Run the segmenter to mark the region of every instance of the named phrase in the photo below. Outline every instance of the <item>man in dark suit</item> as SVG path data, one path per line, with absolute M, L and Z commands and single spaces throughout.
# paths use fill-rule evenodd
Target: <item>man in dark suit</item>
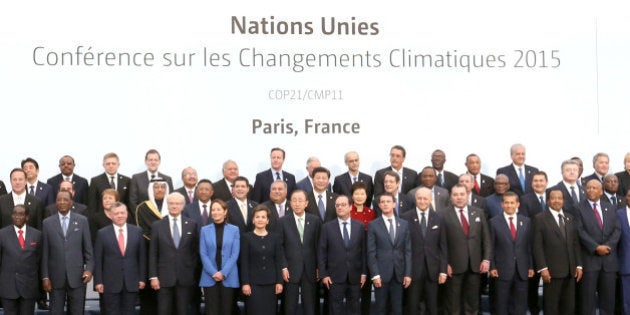
M 181 178 L 184 185 L 176 190 L 175 191 L 185 196 L 186 205 L 190 204 L 194 201 L 195 195 L 195 188 L 197 184 L 198 178 L 197 171 L 191 167 L 187 167 L 182 170 Z
M 486 218 L 482 209 L 467 204 L 468 195 L 467 188 L 461 184 L 457 184 L 451 190 L 451 202 L 453 206 L 446 209 L 442 213 L 444 218 L 448 248 L 448 263 L 447 272 L 450 277 L 446 283 L 446 312 L 450 314 L 460 314 L 462 306 L 464 314 L 478 314 L 479 307 L 480 274 L 487 273 L 489 269 L 490 259 L 492 255 L 492 246 Z
M 330 174 L 329 170 L 323 167 L 318 167 L 313 170 L 313 189 L 309 191 L 304 191 L 307 195 L 308 205 L 306 209 L 307 212 L 317 216 L 323 222 L 327 222 L 336 218 L 334 202 L 337 196 L 336 194 L 326 190 L 330 183 Z
M 210 214 L 211 212 L 211 201 L 214 191 L 212 182 L 207 179 L 201 179 L 196 185 L 194 201 L 184 207 L 183 216 L 187 217 L 195 221 L 199 230 L 204 226 L 212 222 Z
M 71 211 L 74 213 L 80 214 L 87 217 L 88 213 L 87 206 L 78 202 L 74 201 L 72 206 Z M 74 200 L 75 192 L 74 187 L 72 182 L 63 180 L 60 184 L 58 188 L 60 192 L 61 190 L 70 192 Z M 56 203 L 48 205 L 45 210 L 45 217 L 48 217 L 57 213 L 58 213 L 58 209 Z
M 171 177 L 162 173 L 158 172 L 158 168 L 161 162 L 161 157 L 158 151 L 154 149 L 149 149 L 145 155 L 145 165 L 147 166 L 147 170 L 133 175 L 130 183 L 129 196 L 129 209 L 135 209 L 141 203 L 149 199 L 148 190 L 148 186 L 151 179 L 162 178 L 168 185 L 169 191 L 173 192 L 173 185 Z
M 99 294 L 103 294 L 104 314 L 135 314 L 135 303 L 138 292 L 145 287 L 146 271 L 146 253 L 145 242 L 142 236 L 142 231 L 139 227 L 127 223 L 128 211 L 125 204 L 116 201 L 109 210 L 109 216 L 114 224 L 99 229 L 94 250 L 95 263 L 94 278 L 94 287 Z
M 563 212 L 564 197 L 561 190 L 557 188 L 552 188 L 548 192 L 547 201 L 550 210 L 539 213 L 534 219 L 533 253 L 536 270 L 540 273 L 543 280 L 543 314 L 574 314 L 575 304 L 575 284 L 581 280 L 583 272 L 579 238 L 573 215 Z
M 580 291 L 580 309 L 583 314 L 594 314 L 599 305 L 600 314 L 614 314 L 616 277 L 619 269 L 617 255 L 617 245 L 619 241 L 621 231 L 620 223 L 611 204 L 599 202 L 603 193 L 602 184 L 599 179 L 592 179 L 586 183 L 586 198 L 578 204 L 577 227 L 581 243 L 583 265 L 584 269 L 582 285 Z
M 451 188 L 458 183 L 458 176 L 451 172 L 444 170 L 444 165 L 446 161 L 446 157 L 444 151 L 437 149 L 432 153 L 431 158 L 432 167 L 436 170 L 437 180 L 436 185 L 446 189 L 450 192 Z
M 50 293 L 50 314 L 63 314 L 66 300 L 68 310 L 73 314 L 83 314 L 86 289 L 86 285 L 92 278 L 92 272 L 94 268 L 93 251 L 88 221 L 86 217 L 71 212 L 73 201 L 69 191 L 58 191 L 57 199 L 58 214 L 51 216 L 44 220 L 42 233 L 43 239 L 43 245 L 41 269 L 42 285 L 45 291 Z
M 502 174 L 497 175 L 494 185 L 495 187 L 495 192 L 489 196 L 485 198 L 487 213 L 486 211 L 486 216 L 489 221 L 495 216 L 501 215 L 504 211 L 502 204 L 504 194 L 509 191 L 509 180 L 506 175 Z M 473 195 L 474 193 L 474 187 L 473 189 Z
M 120 202 L 124 203 L 128 208 L 129 213 L 128 218 L 128 223 L 135 224 L 134 216 L 135 208 L 129 208 L 129 190 L 131 178 L 121 174 L 118 171 L 120 164 L 118 155 L 112 152 L 104 155 L 103 160 L 103 167 L 105 171 L 101 174 L 91 178 L 90 182 L 87 205 L 90 212 L 88 219 L 92 220 L 98 216 L 104 216 L 103 211 L 104 211 L 102 203 L 102 192 L 106 189 L 112 188 L 118 192 Z
M 399 145 L 394 145 L 390 150 L 390 166 L 379 170 L 375 173 L 374 180 L 374 196 L 377 196 L 384 192 L 385 192 L 383 179 L 384 181 L 385 172 L 392 171 L 398 174 L 400 179 L 400 186 L 398 192 L 405 194 L 414 187 L 415 179 L 417 175 L 416 171 L 407 167 L 403 167 L 403 163 L 406 157 L 406 152 L 405 148 Z
M 321 167 L 321 163 L 317 157 L 312 156 L 307 159 L 306 166 L 307 176 L 301 180 L 296 183 L 296 189 L 300 189 L 307 192 L 313 190 L 313 186 L 312 181 L 313 181 L 312 174 L 313 170 L 318 167 Z M 326 187 L 327 191 L 332 192 L 332 187 L 330 183 L 327 188 Z
M 562 175 L 562 180 L 554 187 L 560 189 L 563 194 L 563 210 L 575 217 L 577 214 L 577 207 L 580 201 L 586 198 L 583 187 L 578 183 L 578 164 L 573 160 L 564 160 L 561 165 Z
M 531 184 L 533 175 L 538 169 L 538 168 L 525 164 L 526 152 L 525 147 L 521 144 L 513 144 L 510 150 L 512 162 L 510 165 L 497 169 L 497 174 L 504 174 L 509 177 L 511 190 L 521 196 L 532 191 Z
M 53 188 L 53 193 L 56 197 L 56 194 L 59 190 L 59 186 L 63 180 L 73 183 L 75 193 L 73 198 L 75 202 L 87 205 L 89 188 L 87 179 L 84 178 L 74 173 L 75 163 L 74 158 L 68 155 L 65 155 L 59 159 L 59 165 L 60 173 L 48 179 L 46 183 Z
M 318 264 L 319 274 L 324 285 L 329 290 L 330 314 L 335 315 L 339 314 L 360 315 L 360 304 L 361 288 L 366 284 L 368 271 L 367 266 L 367 243 L 363 224 L 350 218 L 351 205 L 349 197 L 345 195 L 339 195 L 334 202 L 338 220 L 333 220 L 323 225 L 318 246 Z
M 4 195 L 8 193 L 6 187 L 6 186 L 3 181 L 0 180 L 0 196 Z
M 435 169 L 431 166 L 426 166 L 418 175 L 415 183 L 416 187 L 408 192 L 407 195 L 409 197 L 413 200 L 415 200 L 416 193 L 419 188 L 424 187 L 430 189 L 431 193 L 431 205 L 434 210 L 438 212 L 445 208 L 449 206 L 450 200 L 449 191 L 446 189 L 437 185 L 437 173 Z
M 296 185 L 295 176 L 292 174 L 283 170 L 282 168 L 286 155 L 283 149 L 275 147 L 271 149 L 270 158 L 271 164 L 271 168 L 261 172 L 256 175 L 253 192 L 251 198 L 258 203 L 262 203 L 269 200 L 271 186 L 275 181 L 280 180 L 285 181 L 288 195 L 295 189 Z
M 253 210 L 257 205 L 257 203 L 248 198 L 251 185 L 246 177 L 238 176 L 233 181 L 234 185 L 233 189 L 235 197 L 227 201 L 228 213 L 228 221 L 232 224 L 237 226 L 242 234 L 253 230 L 254 228 L 252 219 L 253 215 Z
M 604 182 L 604 177 L 608 174 L 609 168 L 609 158 L 608 154 L 602 152 L 598 152 L 593 158 L 593 163 L 594 173 L 582 179 L 584 187 L 590 180 L 595 179 L 602 183 Z
M 12 212 L 12 224 L 0 230 L 0 284 L 0 297 L 5 314 L 33 314 L 36 301 L 40 294 L 38 285 L 42 243 L 41 232 L 25 224 L 29 219 L 28 209 L 23 205 L 16 205 Z
M 624 314 L 630 314 L 630 207 L 627 205 L 630 204 L 630 190 L 626 190 L 625 198 L 626 200 L 626 207 L 618 209 L 617 212 L 618 219 L 621 227 L 621 233 L 620 240 L 618 244 L 619 272 L 621 287 L 621 298 Z
M 465 165 L 467 169 L 467 173 L 473 176 L 474 182 L 474 186 L 473 193 L 482 197 L 487 197 L 494 193 L 494 179 L 491 177 L 481 173 L 481 164 L 480 157 L 473 153 L 467 156 L 466 159 Z
M 619 183 L 619 191 L 618 193 L 624 197 L 629 188 L 630 190 L 630 152 L 629 152 L 625 154 L 624 159 L 624 170 L 621 171 L 614 174 L 618 177 Z
M 401 315 L 403 306 L 403 290 L 409 287 L 412 281 L 412 253 L 408 222 L 397 217 L 394 212 L 395 206 L 394 195 L 385 191 L 377 199 L 383 215 L 370 222 L 368 226 L 367 246 L 368 254 L 367 260 L 372 282 L 375 288 L 376 314 L 388 314 L 388 304 L 392 315 Z
M 519 206 L 518 195 L 513 192 L 505 192 L 502 203 L 503 211 L 502 215 L 498 215 L 489 221 L 489 226 L 493 247 L 491 263 L 490 277 L 497 279 L 493 310 L 498 314 L 516 314 L 525 315 L 528 308 L 528 279 L 534 276 L 532 256 L 532 246 L 531 242 L 532 226 L 529 218 L 516 212 Z
M 5 227 L 12 224 L 12 214 L 14 206 L 22 204 L 28 209 L 29 217 L 27 224 L 32 227 L 37 229 L 41 229 L 42 222 L 44 214 L 44 208 L 39 200 L 35 196 L 27 194 L 26 189 L 26 173 L 23 169 L 15 168 L 10 173 L 10 178 L 12 189 L 11 193 L 0 196 L 0 227 Z
M 263 203 L 270 211 L 269 222 L 267 226 L 267 230 L 271 232 L 279 232 L 280 228 L 278 224 L 278 220 L 288 214 L 292 212 L 290 205 L 290 203 L 287 198 L 287 185 L 285 181 L 281 180 L 277 180 L 270 186 L 270 199 Z
M 339 195 L 345 195 L 351 198 L 352 196 L 352 186 L 356 181 L 363 182 L 366 186 L 366 190 L 367 198 L 365 203 L 369 205 L 372 201 L 373 195 L 373 181 L 372 176 L 359 171 L 360 162 L 358 153 L 354 151 L 351 151 L 345 154 L 345 163 L 348 168 L 348 172 L 342 174 L 335 177 L 332 191 Z
M 384 192 L 389 193 L 393 195 L 395 200 L 394 214 L 398 216 L 401 214 L 414 208 L 415 204 L 412 198 L 408 197 L 406 193 L 399 192 L 400 178 L 397 172 L 391 171 L 386 171 L 383 177 Z M 381 213 L 380 204 L 377 197 L 373 202 L 373 209 L 375 210 L 377 218 Z
M 287 267 L 282 270 L 283 278 L 285 285 L 285 295 L 283 301 L 284 314 L 296 314 L 298 306 L 298 300 L 301 300 L 301 314 L 312 315 L 318 307 L 317 292 L 317 246 L 322 222 L 319 217 L 305 211 L 309 202 L 304 191 L 296 189 L 291 196 L 290 202 L 293 213 L 284 216 L 278 221 Z
M 29 157 L 21 161 L 21 167 L 26 173 L 26 185 L 27 193 L 34 196 L 38 198 L 44 207 L 55 202 L 55 197 L 52 186 L 44 183 L 38 180 L 39 166 L 37 161 Z
M 234 197 L 233 190 L 234 182 L 239 176 L 239 169 L 237 164 L 232 160 L 228 160 L 223 163 L 222 174 L 223 174 L 223 178 L 214 182 L 213 183 L 214 192 L 213 199 L 220 199 L 227 202 L 229 200 Z M 249 185 L 248 191 L 251 191 L 253 187 Z
M 613 174 L 609 174 L 604 177 L 604 181 L 603 183 L 604 187 L 604 191 L 601 198 L 603 202 L 609 203 L 616 209 L 622 208 L 626 206 L 624 196 L 618 193 L 619 189 L 619 181 L 617 176 Z
M 405 314 L 420 314 L 420 302 L 424 299 L 427 314 L 438 315 L 438 285 L 446 282 L 447 276 L 447 248 L 444 223 L 441 215 L 431 208 L 431 190 L 425 187 L 416 190 L 416 206 L 415 211 L 409 211 L 401 214 L 401 218 L 408 221 L 412 248 L 412 281 L 405 295 Z
M 167 201 L 169 214 L 162 219 L 153 223 L 151 234 L 149 257 L 149 269 L 148 273 L 150 282 L 153 289 L 158 291 L 158 314 L 163 315 L 175 314 L 180 315 L 185 315 L 193 295 L 193 291 L 198 285 L 198 280 L 195 276 L 195 272 L 199 263 L 199 229 L 194 221 L 181 215 L 185 202 L 185 197 L 179 193 L 172 193 L 167 197 Z
M 467 197 L 467 205 L 472 206 L 482 209 L 486 214 L 488 211 L 487 204 L 485 198 L 471 193 L 474 188 L 473 178 L 470 174 L 464 173 L 459 176 L 459 184 L 464 185 L 467 191 L 468 196 Z

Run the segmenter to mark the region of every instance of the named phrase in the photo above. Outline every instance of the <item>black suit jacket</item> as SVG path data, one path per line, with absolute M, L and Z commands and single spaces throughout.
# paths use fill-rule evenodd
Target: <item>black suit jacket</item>
M 88 195 L 88 201 L 87 205 L 89 210 L 91 211 L 91 215 L 94 214 L 103 212 L 103 204 L 102 199 L 103 190 L 110 188 L 109 181 L 109 176 L 104 171 L 103 174 L 93 177 L 90 181 L 90 189 Z M 132 218 L 128 222 L 134 223 L 132 220 L 136 209 L 129 207 L 129 189 L 132 179 L 124 175 L 118 174 L 116 190 L 120 198 L 120 202 L 124 203 L 129 211 L 129 218 Z
M 215 199 L 220 199 L 226 202 L 232 198 L 232 195 L 231 190 L 226 181 L 225 178 L 221 178 L 223 179 L 213 182 L 213 187 L 214 193 L 212 197 L 213 201 Z
M 149 199 L 148 193 L 149 179 L 146 170 L 132 176 L 129 187 L 129 202 L 128 206 L 132 209 L 136 209 L 139 204 Z M 169 193 L 174 191 L 171 177 L 160 172 L 159 171 L 157 177 L 161 178 L 167 182 L 169 189 Z
M 412 280 L 417 281 L 425 276 L 432 281 L 437 281 L 440 273 L 446 274 L 447 270 L 447 253 L 446 228 L 442 216 L 430 208 L 427 223 L 426 233 L 423 237 L 420 224 L 421 220 L 418 216 L 415 207 L 412 211 L 408 211 L 400 215 L 402 219 L 406 219 L 409 224 L 410 235 L 412 246 Z M 424 275 L 425 269 L 429 274 Z
M 261 204 L 268 207 L 270 211 L 269 224 L 268 222 L 267 229 L 268 231 L 276 233 L 280 232 L 280 228 L 278 222 L 279 218 L 278 210 L 274 202 L 269 200 Z M 290 202 L 287 198 L 285 201 L 285 216 L 292 214 L 292 210 L 290 206 Z
M 345 195 L 352 199 L 352 179 L 350 174 L 347 172 L 342 174 L 335 177 L 333 187 L 333 192 L 339 195 Z M 367 174 L 359 172 L 357 180 L 364 183 L 366 186 L 367 199 L 365 204 L 369 204 L 372 202 L 373 194 L 373 180 L 371 176 Z
M 84 178 L 74 173 L 72 177 L 72 181 L 74 188 L 75 194 L 73 200 L 78 203 L 87 204 L 88 200 L 89 187 L 87 179 Z M 60 173 L 52 177 L 47 180 L 47 184 L 53 188 L 53 195 L 56 196 L 59 190 L 59 186 L 63 180 L 63 175 Z
M 146 281 L 146 243 L 142 236 L 142 231 L 138 226 L 127 224 L 127 241 L 124 256 L 120 251 L 118 244 L 118 231 L 114 229 L 113 225 L 106 226 L 98 231 L 94 252 L 95 261 L 94 280 L 94 284 L 104 284 L 104 293 L 120 293 L 124 288 L 126 292 L 139 292 L 139 281 Z
M 37 197 L 44 207 L 50 204 L 55 203 L 56 195 L 54 195 L 52 186 L 49 185 L 38 180 L 34 188 L 35 192 L 35 197 Z M 27 182 L 26 190 L 29 195 L 30 187 Z
M 534 238 L 533 249 L 534 261 L 537 272 L 547 267 L 552 278 L 564 278 L 573 275 L 577 267 L 582 265 L 579 238 L 574 217 L 568 213 L 564 213 L 565 217 L 566 240 L 562 235 L 560 228 L 553 215 L 550 210 L 539 213 L 534 219 Z
M 257 174 L 255 179 L 254 188 L 251 195 L 252 197 L 251 199 L 259 203 L 262 203 L 269 200 L 270 186 L 275 180 L 275 175 L 272 174 L 272 170 L 268 169 Z M 283 180 L 287 183 L 287 196 L 291 196 L 292 191 L 295 190 L 296 184 L 296 180 L 294 175 L 283 170 L 282 175 Z
M 630 172 L 626 170 L 614 174 L 617 176 L 619 183 L 619 188 L 618 193 L 624 197 L 627 192 L 629 188 L 630 190 Z
M 482 260 L 490 261 L 492 254 L 492 245 L 488 226 L 483 210 L 472 206 L 468 206 L 468 215 L 469 233 L 466 237 L 459 219 L 459 214 L 453 206 L 444 209 L 442 213 L 445 223 L 449 257 L 447 262 L 451 265 L 453 273 L 460 274 L 470 270 L 478 272 Z
M 303 237 L 303 243 L 300 239 L 294 214 L 292 213 L 279 219 L 281 241 L 283 245 L 284 255 L 290 275 L 289 283 L 299 283 L 304 273 L 311 282 L 317 281 L 317 246 L 322 224 L 320 219 L 316 216 L 309 213 L 304 213 L 305 217 Z
M 518 209 L 518 214 L 524 215 L 528 217 L 532 220 L 536 215 L 544 210 L 548 210 L 548 206 L 545 201 L 544 206 L 541 206 L 540 200 L 535 192 L 531 192 L 520 197 L 520 205 Z
M 456 185 L 459 181 L 459 177 L 455 174 L 451 172 L 444 170 L 442 172 L 444 180 L 444 184 L 442 185 L 439 181 L 439 179 L 436 183 L 436 185 L 446 189 L 450 192 L 451 188 Z M 416 180 L 420 181 L 419 184 L 421 184 L 420 177 Z M 436 170 L 436 172 L 438 172 L 439 173 L 440 172 Z
M 31 195 L 26 194 L 25 197 L 24 204 L 29 212 L 29 221 L 26 223 L 30 226 L 34 227 L 36 229 L 41 230 L 44 213 L 44 208 L 42 204 L 39 199 Z M 15 205 L 13 199 L 12 193 L 0 196 L 0 227 L 5 227 L 13 224 L 12 217 L 12 212 Z
M 582 178 L 582 186 L 586 186 L 586 185 L 589 181 L 594 179 L 598 181 L 603 184 L 603 181 L 595 171 L 594 173 L 586 177 Z
M 324 200 L 325 206 L 325 216 L 322 218 L 320 214 L 317 201 L 318 201 L 313 191 L 307 192 L 308 200 L 308 205 L 306 209 L 306 212 L 310 213 L 320 218 L 323 222 L 327 222 L 336 218 L 335 201 L 337 194 L 326 191 L 326 200 Z
M 512 239 L 510 228 L 502 212 L 490 220 L 489 224 L 493 248 L 490 268 L 498 270 L 499 280 L 512 281 L 516 273 L 521 280 L 527 281 L 528 277 L 528 270 L 534 269 L 532 257 L 532 226 L 529 218 L 520 214 L 516 215 L 516 221 L 514 222 L 516 229 L 516 240 Z
M 197 286 L 199 281 L 195 276 L 200 262 L 199 253 L 199 230 L 195 221 L 180 215 L 181 223 L 181 236 L 179 246 L 176 248 L 173 241 L 169 219 L 170 217 L 166 216 L 162 219 L 157 221 L 152 224 L 151 236 L 149 254 L 149 265 L 148 278 L 158 277 L 161 287 L 174 287 L 175 285 L 188 286 Z
M 498 169 L 496 175 L 505 174 L 509 179 L 510 186 L 510 190 L 516 193 L 520 196 L 533 191 L 531 186 L 534 173 L 538 171 L 538 168 L 528 165 L 524 165 L 524 169 L 525 183 L 526 188 L 524 192 L 521 186 L 519 177 L 515 169 L 513 163 L 506 166 Z
M 188 192 L 185 186 L 183 186 L 172 192 L 178 192 L 184 196 L 185 201 L 185 205 L 189 205 L 191 203 L 189 197 Z M 196 202 L 197 198 L 195 194 L 195 190 L 194 188 L 192 193 L 193 199 L 194 202 L 195 200 Z
M 596 271 L 603 270 L 607 272 L 617 272 L 619 269 L 617 255 L 617 247 L 621 234 L 621 226 L 615 210 L 611 204 L 598 202 L 602 215 L 603 230 L 599 228 L 599 225 L 590 202 L 587 197 L 578 204 L 577 229 L 581 244 L 583 265 L 584 271 Z M 597 245 L 605 245 L 610 246 L 612 252 L 608 255 L 600 256 L 595 253 Z
M 1 196 L 8 193 L 7 188 L 6 190 L 6 186 L 3 181 L 0 180 L 0 196 Z
M 403 166 L 403 175 L 401 179 L 400 178 L 401 192 L 405 194 L 416 186 L 415 183 L 417 172 L 414 170 Z M 393 171 L 392 166 L 387 167 L 379 170 L 375 173 L 374 180 L 374 188 L 373 195 L 378 196 L 384 192 L 384 176 L 387 171 Z
M 0 297 L 4 299 L 17 299 L 21 297 L 27 299 L 35 299 L 39 297 L 39 290 L 38 284 L 40 283 L 39 270 L 42 246 L 42 241 L 41 232 L 29 226 L 26 226 L 25 241 L 25 248 L 21 249 L 13 224 L 0 230 L 0 284 Z
M 613 208 L 616 209 L 625 208 L 627 205 L 624 196 L 621 195 L 617 193 L 615 195 L 616 200 L 616 204 L 613 204 L 612 200 L 608 196 L 605 192 L 600 199 L 603 202 L 613 205 Z
M 563 211 L 568 213 L 575 217 L 577 215 L 578 209 L 577 211 L 578 203 L 574 202 L 569 191 L 566 187 L 561 180 L 554 188 L 562 190 L 564 203 L 563 207 Z M 586 196 L 583 187 L 576 183 L 576 193 L 578 196 L 579 201 L 586 199 Z M 552 189 L 547 189 L 547 193 Z
M 253 210 L 257 205 L 257 203 L 249 199 L 247 199 L 245 203 L 247 206 L 247 216 L 248 217 L 244 218 L 241 212 L 238 202 L 234 198 L 227 201 L 228 211 L 228 221 L 232 224 L 238 227 L 241 234 L 254 230 L 253 221 Z
M 368 276 L 367 261 L 367 245 L 365 229 L 362 223 L 351 218 L 347 228 L 349 231 L 350 238 L 348 247 L 344 246 L 343 237 L 340 229 L 338 220 L 333 220 L 323 225 L 318 245 L 318 264 L 319 274 L 321 278 L 330 277 L 333 283 L 337 283 L 360 284 L 361 275 Z
M 478 183 L 480 188 L 480 193 L 476 193 L 478 192 L 473 188 L 472 193 L 480 196 L 485 198 L 491 195 L 495 192 L 494 189 L 494 179 L 491 177 L 484 174 L 480 174 L 480 178 L 481 178 L 480 182 Z

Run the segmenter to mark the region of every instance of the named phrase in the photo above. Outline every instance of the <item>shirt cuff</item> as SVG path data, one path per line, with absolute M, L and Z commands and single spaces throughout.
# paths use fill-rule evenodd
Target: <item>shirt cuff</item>
M 545 268 L 543 268 L 537 271 L 537 273 L 540 273 L 545 270 L 549 270 L 548 269 L 546 266 Z
M 380 275 L 377 275 L 371 278 L 372 281 L 379 279 L 380 279 Z

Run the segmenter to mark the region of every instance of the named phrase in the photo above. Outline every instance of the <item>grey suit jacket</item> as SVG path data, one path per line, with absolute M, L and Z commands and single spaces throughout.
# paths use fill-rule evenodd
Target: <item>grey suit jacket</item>
M 479 267 L 482 260 L 490 261 L 492 254 L 492 247 L 490 234 L 488 224 L 483 210 L 472 206 L 468 206 L 468 214 L 469 234 L 465 235 L 459 216 L 453 206 L 444 209 L 442 213 L 446 226 L 446 233 L 448 248 L 448 263 L 451 265 L 453 273 L 458 274 L 471 270 L 479 272 Z
M 66 237 L 64 237 L 59 216 L 55 215 L 51 216 L 44 220 L 42 233 L 43 239 L 43 243 L 41 269 L 41 279 L 49 278 L 54 289 L 65 289 L 66 279 L 70 288 L 76 288 L 83 285 L 82 280 L 82 275 L 83 271 L 88 270 L 92 272 L 94 268 L 93 251 L 88 222 L 86 217 L 75 213 L 70 212 L 69 216 L 67 233 Z

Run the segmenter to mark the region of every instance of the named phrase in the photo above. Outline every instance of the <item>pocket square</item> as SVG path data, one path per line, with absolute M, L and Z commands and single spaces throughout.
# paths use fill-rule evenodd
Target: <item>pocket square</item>
M 437 225 L 435 225 L 431 228 L 434 230 L 439 228 L 439 226 Z
M 185 233 L 188 235 L 189 235 L 193 234 L 190 232 Z
M 123 190 L 127 190 L 127 189 L 126 185 L 124 188 L 123 186 Z
M 30 246 L 35 246 L 39 243 L 36 242 L 32 242 L 31 241 Z
M 475 222 L 481 222 L 480 218 L 478 216 L 475 220 Z
M 75 228 L 74 231 L 79 231 L 79 228 Z

